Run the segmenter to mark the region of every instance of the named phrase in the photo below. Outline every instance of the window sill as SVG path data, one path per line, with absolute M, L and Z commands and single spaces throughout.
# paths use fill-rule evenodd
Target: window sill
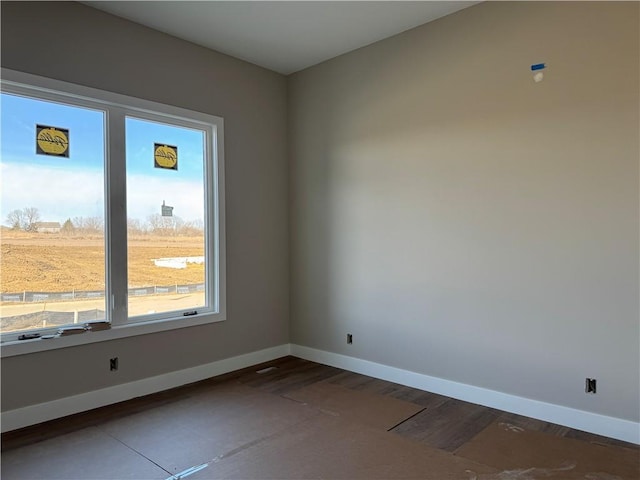
M 3 358 L 35 353 L 45 351 L 125 338 L 142 335 L 219 322 L 226 320 L 225 316 L 219 313 L 215 314 L 208 313 L 186 318 L 173 318 L 128 325 L 115 326 L 108 330 L 92 332 L 88 331 L 84 333 L 70 336 L 47 339 L 37 338 L 39 339 L 6 342 L 0 343 L 0 357 Z

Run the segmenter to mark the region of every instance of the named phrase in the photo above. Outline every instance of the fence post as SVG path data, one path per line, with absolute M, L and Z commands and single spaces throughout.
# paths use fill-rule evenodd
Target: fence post
M 74 313 L 74 319 L 73 323 L 76 324 L 78 323 L 78 316 L 79 318 L 78 310 L 75 310 Z

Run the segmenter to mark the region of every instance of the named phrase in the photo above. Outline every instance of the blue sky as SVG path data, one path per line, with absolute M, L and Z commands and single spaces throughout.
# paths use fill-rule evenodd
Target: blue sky
M 0 203 L 0 223 L 5 224 L 7 215 L 12 210 L 27 207 L 38 207 L 42 221 L 63 221 L 69 218 L 79 217 L 104 216 L 104 182 L 105 144 L 103 136 L 104 113 L 99 111 L 31 99 L 2 93 L 0 108 L 1 115 L 0 180 L 1 192 Z M 162 202 L 174 207 L 174 214 L 186 220 L 203 219 L 204 203 L 203 194 L 203 132 L 127 117 L 126 130 L 127 183 L 127 203 L 128 217 L 144 221 L 151 214 L 159 213 Z M 36 124 L 69 129 L 70 158 L 36 155 Z M 154 168 L 153 155 L 154 142 L 178 146 L 178 171 Z

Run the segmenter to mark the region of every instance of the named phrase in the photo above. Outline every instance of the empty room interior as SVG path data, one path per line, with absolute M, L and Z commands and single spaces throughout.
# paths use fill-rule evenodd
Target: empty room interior
M 640 2 L 267 2 L 23 2 L 1 1 L 2 126 L 0 270 L 2 479 L 406 478 L 480 480 L 533 479 L 640 480 Z

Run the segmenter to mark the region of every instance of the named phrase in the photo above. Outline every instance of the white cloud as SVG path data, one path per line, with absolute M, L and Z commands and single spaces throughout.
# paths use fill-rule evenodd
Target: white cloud
M 70 173 L 58 169 L 11 163 L 3 163 L 0 168 L 2 190 L 0 211 L 2 215 L 0 221 L 4 222 L 7 213 L 13 210 L 28 207 L 37 207 L 42 221 L 63 221 L 67 218 L 78 216 L 102 216 L 104 210 L 103 203 L 103 177 L 101 173 L 86 170 Z
M 1 163 L 0 168 L 0 180 L 2 188 L 0 206 L 0 223 L 4 223 L 7 215 L 10 211 L 27 207 L 38 207 L 42 221 L 57 221 L 62 222 L 68 218 L 99 216 L 104 216 L 104 178 L 102 172 L 81 170 L 72 173 L 53 168 L 13 163 Z M 169 205 L 174 207 L 174 214 L 186 220 L 203 219 L 204 204 L 202 183 L 197 181 L 175 180 L 158 178 L 141 175 L 129 175 L 127 192 L 129 209 L 128 216 L 144 221 L 149 215 L 162 212 L 160 208 L 163 200 Z
M 128 216 L 134 218 L 145 220 L 149 215 L 161 213 L 161 205 L 164 200 L 166 205 L 174 207 L 173 214 L 187 220 L 204 219 L 204 196 L 202 183 L 197 181 L 178 180 L 166 179 L 141 175 L 130 175 L 128 179 L 127 194 L 127 202 L 129 207 Z

